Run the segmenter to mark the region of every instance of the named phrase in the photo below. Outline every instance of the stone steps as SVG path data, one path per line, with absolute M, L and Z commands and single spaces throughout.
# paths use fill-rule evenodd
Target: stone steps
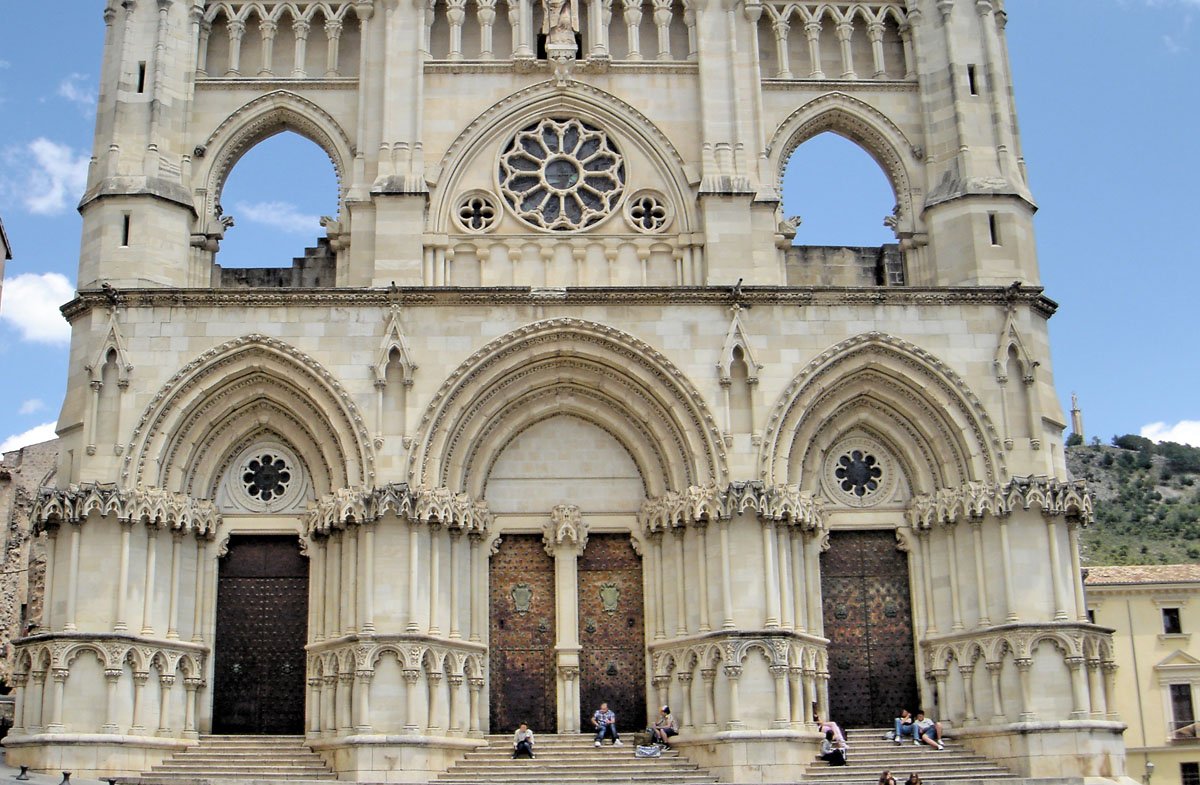
M 616 747 L 607 742 L 600 748 L 595 747 L 590 734 L 574 734 L 562 735 L 542 734 L 535 737 L 535 759 L 512 759 L 512 735 L 504 734 L 486 736 L 487 745 L 469 753 L 448 771 L 438 776 L 433 782 L 443 785 L 593 785 L 598 782 L 637 785 L 715 785 L 716 778 L 673 750 L 665 750 L 661 758 L 635 758 L 632 738 L 623 747 Z
M 918 773 L 926 785 L 945 783 L 964 785 L 1002 780 L 1017 780 L 1021 778 L 984 757 L 977 755 L 964 745 L 949 739 L 943 739 L 945 749 L 940 751 L 928 745 L 917 746 L 907 739 L 898 745 L 883 738 L 888 729 L 851 730 L 846 733 L 849 750 L 846 766 L 833 767 L 819 760 L 807 765 L 802 780 L 823 785 L 876 785 L 882 771 L 889 769 L 898 782 L 903 782 L 912 771 Z
M 305 785 L 335 781 L 337 777 L 321 757 L 306 746 L 302 736 L 222 736 L 201 736 L 198 745 L 177 753 L 137 778 L 120 780 L 131 785 L 209 785 L 239 783 L 244 785 L 286 782 L 290 785 Z

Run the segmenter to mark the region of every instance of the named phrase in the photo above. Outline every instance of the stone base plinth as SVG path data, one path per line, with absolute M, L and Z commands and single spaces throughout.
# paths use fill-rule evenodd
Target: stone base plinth
M 3 740 L 8 764 L 12 766 L 28 766 L 32 772 L 54 774 L 69 770 L 77 778 L 94 779 L 117 776 L 136 776 L 147 771 L 175 753 L 197 743 L 193 740 L 109 734 L 61 733 L 46 733 L 29 735 L 9 735 Z
M 672 745 L 693 762 L 715 774 L 721 782 L 752 783 L 791 783 L 796 781 L 798 773 L 813 760 L 818 751 L 822 736 L 814 730 L 773 729 L 769 730 L 730 730 L 706 733 L 686 732 L 683 738 L 674 739 Z
M 955 729 L 950 735 L 971 747 L 975 752 L 1024 777 L 1037 779 L 1082 778 L 1100 778 L 1111 781 L 1126 780 L 1125 751 L 1122 734 L 1126 726 L 1123 722 L 1079 720 L 1069 721 L 1020 722 L 1006 725 Z
M 474 738 L 435 737 L 420 735 L 405 735 L 363 734 L 331 739 L 310 739 L 305 743 L 321 755 L 341 780 L 364 782 L 426 783 L 445 771 L 468 752 L 486 744 L 482 737 Z

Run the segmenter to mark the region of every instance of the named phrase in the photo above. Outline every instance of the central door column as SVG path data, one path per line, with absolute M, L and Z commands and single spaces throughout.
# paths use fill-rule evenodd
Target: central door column
M 555 560 L 556 642 L 557 733 L 580 732 L 579 683 L 580 646 L 579 642 L 577 561 L 587 543 L 587 528 L 581 517 L 579 508 L 573 505 L 559 505 L 552 509 L 550 519 L 543 528 L 543 540 L 547 553 Z

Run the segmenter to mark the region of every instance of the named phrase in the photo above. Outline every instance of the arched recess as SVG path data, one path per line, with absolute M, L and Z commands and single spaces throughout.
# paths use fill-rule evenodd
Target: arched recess
M 612 435 L 631 456 L 641 472 L 650 496 L 695 485 L 728 482 L 725 450 L 712 415 L 696 389 L 667 358 L 647 344 L 613 327 L 578 319 L 561 318 L 532 323 L 490 342 L 468 358 L 442 385 L 425 412 L 409 463 L 410 484 L 416 487 L 442 487 L 479 495 L 491 464 L 515 434 L 546 417 L 564 414 L 582 418 Z
M 768 152 L 771 168 L 775 172 L 777 189 L 782 192 L 783 175 L 792 154 L 801 144 L 822 133 L 829 132 L 842 136 L 863 148 L 878 164 L 887 176 L 895 196 L 897 211 L 893 228 L 899 238 L 922 231 L 919 213 L 923 207 L 920 175 L 922 171 L 921 154 L 909 141 L 899 127 L 877 109 L 863 101 L 835 90 L 818 97 L 798 108 L 779 125 L 770 142 Z
M 342 385 L 315 360 L 284 342 L 253 333 L 212 348 L 183 368 L 157 392 L 138 424 L 126 454 L 123 475 L 125 487 L 152 486 L 211 499 L 221 475 L 239 452 L 259 438 L 277 439 L 296 452 L 309 471 L 317 495 L 348 487 L 371 486 L 374 476 L 374 455 L 363 417 Z
M 772 409 L 760 451 L 760 476 L 766 484 L 795 483 L 808 490 L 818 489 L 823 457 L 828 449 L 846 435 L 857 432 L 882 443 L 902 465 L 913 493 L 924 493 L 969 482 L 997 483 L 1008 476 L 998 434 L 985 410 L 960 377 L 937 358 L 913 344 L 890 335 L 872 332 L 856 336 L 828 349 L 807 365 L 789 384 Z
M 217 220 L 216 208 L 229 173 L 244 154 L 263 140 L 285 131 L 291 131 L 312 141 L 327 154 L 334 168 L 339 190 L 339 206 L 346 193 L 345 173 L 353 155 L 350 139 L 335 118 L 316 103 L 286 90 L 276 90 L 253 99 L 229 115 L 210 135 L 203 145 L 204 159 L 209 161 L 208 168 L 199 179 L 205 183 L 205 192 L 197 196 L 205 221 L 213 222 Z
M 663 132 L 648 118 L 628 103 L 595 86 L 574 82 L 564 89 L 552 80 L 536 84 L 507 96 L 478 115 L 456 138 L 442 158 L 428 213 L 429 231 L 443 233 L 451 226 L 451 204 L 460 194 L 459 181 L 477 155 L 493 155 L 500 145 L 524 126 L 546 117 L 569 116 L 590 122 L 606 130 L 622 145 L 634 145 L 656 171 L 657 177 L 650 182 L 636 180 L 631 174 L 627 194 L 644 187 L 660 188 L 674 207 L 676 218 L 672 232 L 684 233 L 698 231 L 695 201 L 685 173 L 683 158 Z

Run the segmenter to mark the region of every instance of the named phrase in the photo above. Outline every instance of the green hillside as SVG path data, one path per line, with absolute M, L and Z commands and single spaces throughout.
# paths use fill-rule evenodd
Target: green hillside
M 1096 497 L 1095 522 L 1085 530 L 1082 539 L 1084 565 L 1115 564 L 1147 564 L 1200 562 L 1200 448 L 1168 442 L 1156 444 L 1140 436 L 1128 435 L 1114 438 L 1112 447 L 1097 444 L 1070 446 L 1066 450 L 1067 467 L 1074 478 L 1087 480 Z

